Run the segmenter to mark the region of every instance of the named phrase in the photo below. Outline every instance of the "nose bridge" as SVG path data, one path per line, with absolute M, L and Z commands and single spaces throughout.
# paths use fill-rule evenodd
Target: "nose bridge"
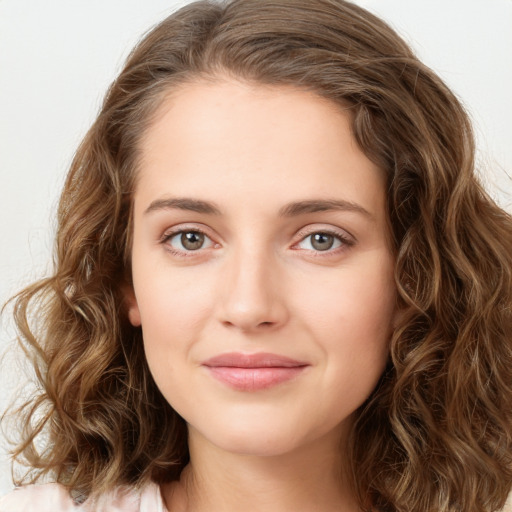
M 248 330 L 279 325 L 285 321 L 287 314 L 283 291 L 280 281 L 280 266 L 274 253 L 265 246 L 257 246 L 250 239 L 233 247 L 225 263 L 225 280 L 221 285 L 223 289 L 222 320 L 226 325 L 235 326 L 243 330 Z

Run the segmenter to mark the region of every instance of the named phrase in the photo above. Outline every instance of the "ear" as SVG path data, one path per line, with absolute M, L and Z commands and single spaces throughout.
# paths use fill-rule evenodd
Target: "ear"
M 134 290 L 132 285 L 127 284 L 122 287 L 122 291 L 127 314 L 130 322 L 132 326 L 137 327 L 141 326 L 141 320 L 140 313 Z
M 392 322 L 391 324 L 393 332 L 400 324 L 401 326 L 404 316 L 405 316 L 406 308 L 404 304 L 399 304 L 397 299 L 397 303 L 395 306 L 395 310 L 392 317 Z

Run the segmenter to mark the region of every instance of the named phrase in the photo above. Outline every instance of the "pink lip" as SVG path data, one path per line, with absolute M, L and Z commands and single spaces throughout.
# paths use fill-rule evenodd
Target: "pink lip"
M 309 364 L 302 361 L 295 360 L 287 357 L 269 353 L 246 354 L 236 353 L 226 353 L 206 360 L 203 364 L 216 379 L 237 390 L 244 391 L 256 391 L 269 388 L 290 380 L 299 375 Z

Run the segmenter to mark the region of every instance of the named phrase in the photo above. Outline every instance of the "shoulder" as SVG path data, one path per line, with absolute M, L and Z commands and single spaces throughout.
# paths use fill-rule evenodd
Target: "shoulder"
M 159 487 L 152 482 L 139 491 L 125 487 L 121 487 L 99 498 L 99 500 L 93 503 L 86 501 L 82 504 L 75 503 L 64 486 L 54 483 L 49 484 L 43 484 L 29 485 L 17 488 L 13 491 L 0 499 L 0 512 L 122 512 L 167 512 L 163 504 Z
M 44 484 L 42 485 L 29 485 L 17 488 L 13 491 L 0 499 L 0 512 L 35 512 L 37 506 L 37 512 L 64 512 L 71 511 L 76 509 L 72 500 L 64 487 L 58 484 Z
M 507 501 L 503 509 L 502 508 L 502 512 L 512 512 L 512 492 L 511 492 L 508 497 Z

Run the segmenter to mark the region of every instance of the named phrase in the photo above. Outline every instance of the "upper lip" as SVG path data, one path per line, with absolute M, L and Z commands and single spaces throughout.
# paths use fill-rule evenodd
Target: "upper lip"
M 246 354 L 233 352 L 221 354 L 208 359 L 202 363 L 204 366 L 213 367 L 227 367 L 250 368 L 293 367 L 307 366 L 308 363 L 277 354 L 269 353 L 260 353 Z

